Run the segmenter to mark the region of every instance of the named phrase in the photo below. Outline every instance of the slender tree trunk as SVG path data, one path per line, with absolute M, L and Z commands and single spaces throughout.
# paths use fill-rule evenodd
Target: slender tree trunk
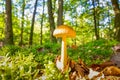
M 99 10 L 100 6 L 99 7 L 100 3 L 99 0 L 97 0 L 98 6 L 97 5 L 98 9 L 96 12 L 97 14 L 96 13 L 97 18 L 96 16 L 97 24 L 97 30 L 98 40 L 100 37 L 99 33 L 100 35 L 99 30 L 100 22 L 99 24 L 100 14 L 100 8 Z
M 52 8 L 52 1 L 50 0 L 47 1 L 48 7 L 48 13 L 49 17 L 50 29 L 50 38 L 51 42 L 56 42 L 56 38 L 53 36 L 53 32 L 55 28 L 55 24 L 53 15 Z
M 93 7 L 94 12 L 93 10 L 94 21 L 95 33 L 96 40 L 100 39 L 99 38 L 98 30 L 97 26 L 97 22 L 96 13 L 95 6 L 95 2 L 96 1 L 92 0 L 92 4 L 94 8 Z
M 32 45 L 33 41 L 33 34 L 34 28 L 35 16 L 37 8 L 37 4 L 38 0 L 35 1 L 33 16 L 32 19 L 31 28 L 29 41 L 29 45 Z
M 42 46 L 42 37 L 43 31 L 42 33 L 43 25 L 44 13 L 45 0 L 43 0 L 43 9 L 42 14 L 41 23 L 40 36 L 40 43 Z
M 8 45 L 13 45 L 14 44 L 13 41 L 13 35 L 12 22 L 12 9 L 11 4 L 12 6 L 11 0 L 6 0 L 6 21 L 5 34 L 5 44 Z
M 63 23 L 63 0 L 58 0 L 58 6 L 59 4 L 58 11 L 58 15 L 57 22 L 57 26 L 64 24 Z
M 24 22 L 24 16 L 25 4 L 25 0 L 23 0 L 22 9 L 22 17 L 21 26 L 21 30 L 20 41 L 20 45 L 24 44 L 23 43 L 23 34 Z
M 114 23 L 115 35 L 115 39 L 120 42 L 120 10 L 118 2 L 118 0 L 111 0 L 114 12 L 115 16 Z

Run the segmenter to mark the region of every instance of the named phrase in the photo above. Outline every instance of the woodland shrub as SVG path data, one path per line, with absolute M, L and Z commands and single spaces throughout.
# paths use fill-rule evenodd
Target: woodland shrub
M 89 65 L 93 63 L 100 63 L 106 60 L 110 60 L 109 59 L 113 52 L 112 49 L 113 46 L 119 42 L 112 40 L 111 41 L 104 39 L 99 39 L 101 40 L 97 40 L 89 42 L 83 45 L 78 46 L 78 48 L 76 50 L 72 49 L 68 49 L 68 52 L 69 56 L 75 60 L 79 59 L 77 58 L 79 57 L 87 64 Z
M 42 77 L 42 80 L 65 80 L 69 80 L 69 72 L 66 72 L 62 73 L 56 68 L 55 64 L 51 61 L 50 61 L 46 64 L 44 64 L 45 67 L 44 72 L 45 72 Z M 45 79 L 43 79 L 43 78 L 44 78 Z
M 10 56 L 12 57 L 7 56 L 3 56 L 5 57 L 1 60 L 0 61 L 0 80 L 32 80 L 36 78 L 38 73 L 39 73 L 39 69 L 37 69 L 37 65 L 38 63 L 34 60 L 34 56 L 33 54 L 29 54 L 29 56 L 25 56 L 21 54 L 20 54 L 16 56 Z
M 24 50 L 26 49 L 24 48 L 25 49 L 15 52 L 15 53 L 14 57 L 13 55 L 8 55 L 10 54 L 3 55 L 4 57 L 4 59 L 0 60 L 0 80 L 34 80 L 36 79 L 41 80 L 44 76 L 46 80 L 51 80 L 55 79 L 59 80 L 63 79 L 63 78 L 67 80 L 68 78 L 68 73 L 62 74 L 61 73 L 56 67 L 54 63 L 55 56 L 52 54 L 48 53 L 48 54 L 45 53 L 41 54 L 40 52 L 39 56 L 35 56 L 35 54 L 31 53 L 27 54 L 27 55 L 23 53 L 28 52 Z M 39 72 L 43 72 L 43 77 L 42 75 L 41 77 L 42 74 Z M 4 49 L 6 50 L 5 46 Z
M 21 50 L 22 49 L 18 46 L 10 45 L 12 46 L 4 46 L 1 48 L 0 49 L 0 55 L 4 55 L 9 54 L 9 56 L 16 55 L 15 53 Z

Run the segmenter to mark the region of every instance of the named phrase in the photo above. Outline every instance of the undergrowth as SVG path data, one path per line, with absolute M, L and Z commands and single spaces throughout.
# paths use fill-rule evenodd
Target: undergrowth
M 5 46 L 0 49 L 0 56 L 4 57 L 1 59 L 0 60 L 0 80 L 33 80 L 37 79 L 40 80 L 43 78 L 45 78 L 47 80 L 53 80 L 55 79 L 60 80 L 64 78 L 65 80 L 69 80 L 68 73 L 65 73 L 64 75 L 60 73 L 59 69 L 58 71 L 54 63 L 55 57 L 58 55 L 60 55 L 60 44 L 51 43 L 47 43 L 44 45 L 40 46 L 40 45 L 28 47 L 24 46 L 25 47 L 13 46 Z M 106 60 L 110 60 L 109 59 L 113 52 L 112 51 L 112 46 L 113 46 L 118 43 L 115 41 L 110 41 L 103 39 L 99 39 L 101 40 L 98 40 L 87 43 L 86 44 L 77 46 L 76 50 L 70 47 L 68 49 L 68 54 L 70 58 L 76 61 L 78 60 L 78 57 L 82 59 L 87 65 L 90 65 L 94 63 L 98 63 L 98 64 Z

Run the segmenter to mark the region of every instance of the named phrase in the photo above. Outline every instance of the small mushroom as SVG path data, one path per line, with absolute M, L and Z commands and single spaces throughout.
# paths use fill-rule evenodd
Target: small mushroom
M 67 51 L 67 47 L 66 38 L 71 37 L 69 38 L 74 38 L 76 35 L 75 31 L 70 27 L 66 25 L 61 25 L 59 26 L 54 30 L 53 35 L 54 36 L 57 38 L 60 37 L 58 38 L 62 38 L 62 42 L 61 51 L 61 60 L 60 58 L 61 65 L 61 69 L 63 72 L 67 64 L 68 60 Z

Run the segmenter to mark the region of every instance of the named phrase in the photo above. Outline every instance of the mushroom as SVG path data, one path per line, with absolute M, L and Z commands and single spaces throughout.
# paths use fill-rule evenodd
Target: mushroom
M 53 35 L 54 36 L 57 38 L 59 37 L 60 38 L 61 36 L 62 40 L 61 51 L 61 60 L 60 58 L 61 66 L 60 64 L 61 68 L 60 68 L 63 72 L 68 62 L 67 50 L 67 46 L 66 39 L 67 37 L 74 38 L 76 35 L 75 31 L 70 27 L 66 25 L 61 25 L 59 26 L 54 30 Z

